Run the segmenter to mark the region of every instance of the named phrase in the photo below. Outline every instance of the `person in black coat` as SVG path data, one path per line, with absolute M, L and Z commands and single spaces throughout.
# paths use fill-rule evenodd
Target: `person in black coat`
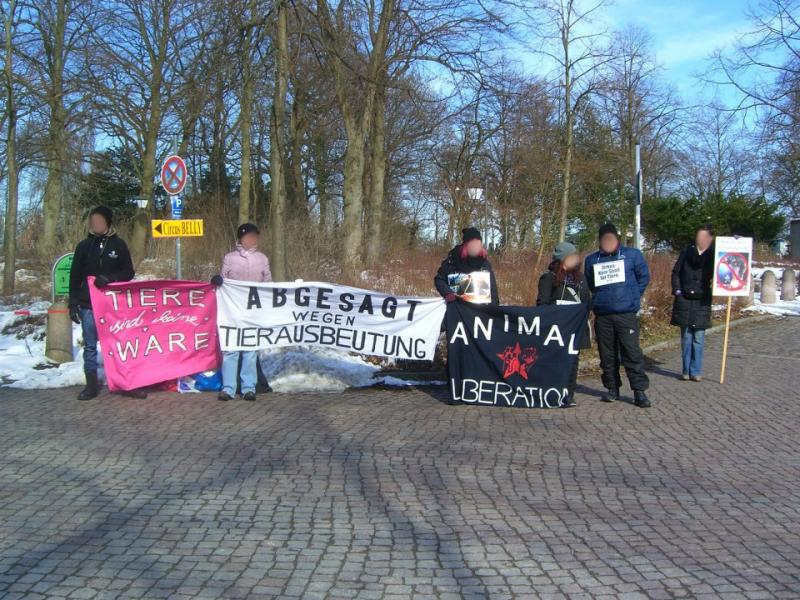
M 499 306 L 499 295 L 495 275 L 482 242 L 481 234 L 476 228 L 470 227 L 462 230 L 462 243 L 454 247 L 442 263 L 434 279 L 434 284 L 438 292 L 448 303 L 456 301 L 459 297 L 451 286 L 451 276 L 468 275 L 473 272 L 488 271 L 490 275 L 491 299 L 491 304 Z
M 112 227 L 112 210 L 104 206 L 93 208 L 89 215 L 89 232 L 87 237 L 78 244 L 75 250 L 70 275 L 69 307 L 71 319 L 77 324 L 81 324 L 84 342 L 84 371 L 87 385 L 79 394 L 79 400 L 88 400 L 97 396 L 99 392 L 97 371 L 98 367 L 98 356 L 97 352 L 98 336 L 91 304 L 88 277 L 95 276 L 94 286 L 101 289 L 113 282 L 128 281 L 134 278 L 134 268 L 129 250 L 125 242 L 117 236 Z M 128 394 L 140 396 L 140 391 Z
M 551 262 L 546 272 L 541 275 L 538 285 L 537 306 L 549 305 L 565 303 L 575 303 L 590 304 L 590 292 L 585 276 L 580 270 L 581 262 L 576 246 L 568 242 L 561 242 L 555 247 Z M 570 376 L 569 385 L 569 393 L 563 406 L 570 407 L 576 406 L 574 396 L 577 380 L 579 361 L 575 360 Z M 578 341 L 578 349 L 589 349 L 591 344 L 588 321 Z
M 714 257 L 712 227 L 706 223 L 696 230 L 694 244 L 687 247 L 681 252 L 672 271 L 672 290 L 674 299 L 671 324 L 679 327 L 681 332 L 682 358 L 682 380 L 701 381 L 705 330 L 711 326 L 712 285 Z

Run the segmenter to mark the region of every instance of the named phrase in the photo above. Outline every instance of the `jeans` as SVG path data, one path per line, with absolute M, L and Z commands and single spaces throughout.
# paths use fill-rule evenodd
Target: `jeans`
M 92 309 L 79 307 L 84 345 L 84 373 L 96 373 L 98 369 L 98 335 Z
M 255 392 L 257 380 L 257 365 L 258 351 L 233 351 L 229 352 L 223 352 L 222 371 L 222 378 L 223 384 L 222 391 L 231 396 L 235 395 L 237 387 L 237 378 L 241 377 L 241 392 L 243 395 L 249 392 Z M 239 372 L 239 357 L 241 354 L 241 369 Z
M 705 329 L 696 329 L 687 327 L 681 329 L 682 364 L 682 374 L 694 377 L 699 377 L 702 371 Z

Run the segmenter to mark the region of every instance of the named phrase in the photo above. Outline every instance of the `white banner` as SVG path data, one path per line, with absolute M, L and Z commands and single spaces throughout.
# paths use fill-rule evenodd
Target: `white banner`
M 445 311 L 445 304 L 442 298 L 420 298 L 400 297 L 346 286 L 317 282 L 283 283 L 258 283 L 227 280 L 217 291 L 217 315 L 220 344 L 223 351 L 251 350 L 294 345 L 316 345 L 371 355 L 420 360 L 433 360 L 436 345 Z

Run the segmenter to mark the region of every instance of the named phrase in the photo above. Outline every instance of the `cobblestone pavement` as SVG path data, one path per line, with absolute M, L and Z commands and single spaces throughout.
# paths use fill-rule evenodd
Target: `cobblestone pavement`
M 41 598 L 572 598 L 800 598 L 800 391 L 800 319 L 784 319 L 743 326 L 732 333 L 728 380 L 723 388 L 717 383 L 722 335 L 709 336 L 705 382 L 676 381 L 677 352 L 664 353 L 652 367 L 652 410 L 597 401 L 597 380 L 584 380 L 578 409 L 549 411 L 445 406 L 442 391 L 359 390 L 342 394 L 272 395 L 255 403 L 219 403 L 210 396 L 158 395 L 144 401 L 106 395 L 90 403 L 77 403 L 74 389 L 38 393 L 0 389 L 0 598 Z

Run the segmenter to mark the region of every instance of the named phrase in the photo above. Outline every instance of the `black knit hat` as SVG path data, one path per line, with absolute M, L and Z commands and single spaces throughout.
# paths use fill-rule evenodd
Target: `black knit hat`
M 258 235 L 261 234 L 257 226 L 251 223 L 244 223 L 239 226 L 237 230 L 237 239 L 241 239 L 244 236 L 250 233 L 254 233 Z
M 603 236 L 607 234 L 612 234 L 619 239 L 619 234 L 617 229 L 615 225 L 609 222 L 603 225 L 599 228 L 599 234 L 598 236 L 601 240 Z
M 89 214 L 89 219 L 91 216 L 96 214 L 102 216 L 105 220 L 109 228 L 112 223 L 112 210 L 105 206 L 101 205 L 92 209 Z
M 472 227 L 468 227 L 462 230 L 462 243 L 466 244 L 467 243 L 473 240 L 482 240 L 481 234 L 477 228 Z

